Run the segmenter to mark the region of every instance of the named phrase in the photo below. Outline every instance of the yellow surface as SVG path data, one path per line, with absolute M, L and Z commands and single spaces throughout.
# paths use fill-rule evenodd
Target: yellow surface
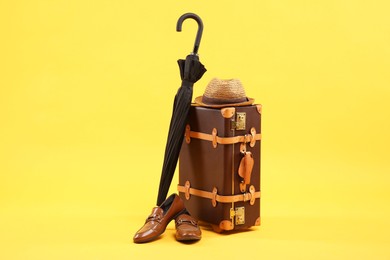
M 0 7 L 0 259 L 150 259 L 167 256 L 189 259 L 390 259 L 390 161 L 390 15 L 389 1 L 322 0 L 318 1 L 83 1 L 13 1 L 2 0 Z M 176 59 L 184 57 L 191 51 L 197 28 L 195 21 L 185 21 L 181 34 L 174 30 L 179 16 L 189 10 L 202 16 L 205 26 L 199 54 L 208 71 L 195 87 L 194 96 L 201 95 L 211 77 L 240 78 L 245 85 L 247 94 L 263 105 L 262 188 L 262 226 L 247 232 L 218 235 L 204 227 L 202 241 L 189 245 L 175 242 L 173 222 L 160 240 L 142 245 L 132 244 L 132 236 L 141 225 L 155 203 L 173 98 L 180 83 Z M 175 191 L 177 173 L 170 192 Z

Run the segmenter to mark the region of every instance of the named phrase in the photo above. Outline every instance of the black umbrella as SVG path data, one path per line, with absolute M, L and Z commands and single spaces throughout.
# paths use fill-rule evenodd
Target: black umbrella
M 166 198 L 174 174 L 184 136 L 187 117 L 190 109 L 193 91 L 193 86 L 203 75 L 206 71 L 205 67 L 201 64 L 197 53 L 199 46 L 203 30 L 203 24 L 201 19 L 198 15 L 191 13 L 186 13 L 178 19 L 176 30 L 180 32 L 181 30 L 183 21 L 189 18 L 196 20 L 198 24 L 198 30 L 193 51 L 185 60 L 181 59 L 178 60 L 182 82 L 181 86 L 178 90 L 174 100 L 174 105 L 167 140 L 158 194 L 157 205 L 161 205 Z

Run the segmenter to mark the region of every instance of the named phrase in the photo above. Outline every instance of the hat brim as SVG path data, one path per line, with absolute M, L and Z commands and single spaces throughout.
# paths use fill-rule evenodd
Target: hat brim
M 252 98 L 247 97 L 248 100 L 243 102 L 237 103 L 216 104 L 206 104 L 202 102 L 202 96 L 198 96 L 200 97 L 196 97 L 194 101 L 196 103 L 193 105 L 197 106 L 201 106 L 213 108 L 231 107 L 242 106 L 246 106 L 251 105 L 254 103 L 254 99 Z

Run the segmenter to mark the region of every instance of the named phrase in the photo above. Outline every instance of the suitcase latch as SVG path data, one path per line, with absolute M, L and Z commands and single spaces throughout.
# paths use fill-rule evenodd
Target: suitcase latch
M 245 207 L 236 207 L 235 209 L 231 208 L 230 211 L 230 218 L 233 220 L 235 217 L 235 225 L 241 225 L 245 224 Z
M 245 130 L 246 128 L 246 113 L 244 112 L 237 112 L 235 121 L 232 121 L 232 129 L 237 130 Z

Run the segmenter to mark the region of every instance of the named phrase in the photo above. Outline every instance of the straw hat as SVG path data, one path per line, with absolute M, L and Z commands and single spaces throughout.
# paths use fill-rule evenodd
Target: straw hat
M 248 98 L 245 93 L 245 91 L 240 80 L 236 79 L 230 79 L 226 80 L 215 78 L 213 78 L 207 86 L 203 95 L 195 98 L 195 103 L 201 106 L 218 108 L 222 107 L 233 106 L 245 106 L 253 104 L 254 100 L 253 98 Z

